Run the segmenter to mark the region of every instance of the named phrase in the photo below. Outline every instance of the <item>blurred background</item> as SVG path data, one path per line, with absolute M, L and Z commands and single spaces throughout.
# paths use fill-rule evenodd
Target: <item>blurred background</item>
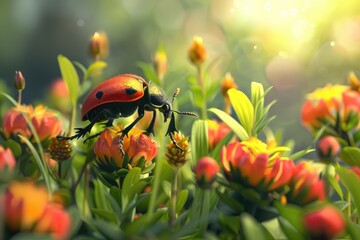
M 213 79 L 220 79 L 229 71 L 235 79 L 239 88 L 248 94 L 251 81 L 261 82 L 267 87 L 274 87 L 267 97 L 268 101 L 278 99 L 270 114 L 278 116 L 272 124 L 274 129 L 284 129 L 285 138 L 297 138 L 297 147 L 309 145 L 310 134 L 300 124 L 300 110 L 307 93 L 328 83 L 345 83 L 348 71 L 360 72 L 360 0 L 354 0 L 201 0 L 74 0 L 51 1 L 47 0 L 1 0 L 0 5 L 0 76 L 2 87 L 12 91 L 15 70 L 21 70 L 26 80 L 26 88 L 23 94 L 23 102 L 41 101 L 45 97 L 52 82 L 60 76 L 56 55 L 61 54 L 88 67 L 93 60 L 89 54 L 89 40 L 96 30 L 108 33 L 110 52 L 106 59 L 108 66 L 103 73 L 105 77 L 121 73 L 135 73 L 143 76 L 142 69 L 137 65 L 141 62 L 151 63 L 156 50 L 160 46 L 164 48 L 167 54 L 169 65 L 169 73 L 165 79 L 165 85 L 178 86 L 187 89 L 185 78 L 196 74 L 196 70 L 190 63 L 187 56 L 187 51 L 194 35 L 202 37 L 208 53 L 206 66 Z M 222 101 L 219 93 L 208 107 L 222 107 Z M 175 88 L 165 90 L 170 94 Z

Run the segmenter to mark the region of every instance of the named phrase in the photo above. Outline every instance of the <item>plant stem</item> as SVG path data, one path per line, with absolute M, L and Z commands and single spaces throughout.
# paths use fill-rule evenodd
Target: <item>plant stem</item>
M 88 165 L 86 165 L 84 179 L 84 190 L 83 207 L 83 216 L 85 216 L 88 202 L 87 202 L 89 186 L 88 181 L 89 183 L 89 170 Z
M 22 90 L 18 90 L 18 102 L 17 100 L 18 105 L 21 105 L 22 95 Z
M 206 98 L 205 83 L 203 78 L 201 65 L 200 63 L 197 67 L 198 83 L 201 89 L 203 97 L 203 103 L 201 109 L 201 118 L 203 119 L 207 119 L 207 109 Z
M 210 196 L 209 195 L 210 193 L 208 189 L 200 189 L 201 199 L 201 203 L 200 215 L 202 222 L 201 227 L 201 231 L 200 231 L 202 235 L 203 236 L 207 228 L 209 216 L 210 200 Z
M 174 175 L 171 187 L 171 191 L 170 208 L 170 219 L 169 223 L 172 227 L 176 219 L 176 210 L 177 192 L 178 192 L 177 185 L 177 177 L 179 168 L 178 167 L 174 167 Z
M 75 125 L 76 119 L 76 104 L 74 104 L 72 105 L 71 114 L 71 118 L 69 126 L 68 135 L 68 136 L 72 136 L 71 135 Z
M 58 161 L 58 176 L 61 180 L 62 178 L 62 164 L 63 162 L 62 161 Z
M 349 191 L 347 191 L 346 198 L 346 200 L 348 204 L 347 208 L 345 210 L 345 214 L 351 221 L 351 195 Z

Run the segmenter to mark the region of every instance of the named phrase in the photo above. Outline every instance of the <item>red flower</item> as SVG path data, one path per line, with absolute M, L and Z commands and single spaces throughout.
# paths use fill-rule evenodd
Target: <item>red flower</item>
M 341 148 L 339 143 L 337 139 L 333 136 L 328 135 L 320 139 L 317 144 L 317 151 L 322 161 L 334 161 L 334 159 L 340 152 Z
M 61 121 L 59 120 L 54 112 L 47 110 L 47 108 L 42 105 L 39 105 L 34 108 L 31 106 L 22 105 L 16 108 L 13 108 L 4 115 L 3 122 L 4 135 L 8 138 L 12 135 L 20 134 L 28 138 L 32 137 L 32 134 L 25 118 L 22 113 L 23 112 L 31 121 L 39 137 L 40 141 L 52 138 L 58 135 L 62 131 Z
M 311 171 L 306 162 L 302 162 L 296 165 L 292 170 L 292 177 L 289 185 L 291 189 L 287 196 L 288 202 L 297 204 L 301 205 L 305 205 L 312 202 L 317 200 L 322 201 L 326 199 L 324 180 L 320 179 L 318 173 Z
M 294 164 L 291 160 L 285 159 L 278 156 L 273 157 L 269 157 L 269 146 L 257 140 L 251 140 L 247 141 L 230 143 L 228 146 L 224 146 L 221 152 L 221 162 L 225 173 L 230 180 L 244 184 L 246 186 L 254 187 L 266 191 L 271 191 L 286 185 L 290 180 L 292 176 L 291 174 L 291 170 Z
M 13 154 L 9 148 L 5 149 L 0 145 L 0 171 L 6 168 L 13 169 L 15 167 L 16 163 L 16 161 L 13 155 Z
M 69 214 L 63 209 L 61 205 L 50 202 L 49 194 L 44 186 L 39 186 L 30 181 L 27 182 L 11 182 L 5 195 L 5 220 L 7 224 L 13 232 L 22 231 L 33 231 L 39 233 L 50 233 L 57 239 L 63 239 L 67 237 L 70 229 L 71 223 Z
M 307 232 L 308 232 L 312 239 L 322 239 L 327 240 L 333 239 L 341 233 L 345 228 L 345 221 L 342 215 L 339 210 L 334 207 L 330 205 L 327 205 L 317 210 L 310 212 L 306 213 L 304 217 L 304 226 Z
M 219 173 L 220 169 L 218 164 L 213 158 L 209 157 L 202 157 L 198 162 L 195 167 L 194 173 L 195 172 L 196 179 L 200 187 L 209 188 L 214 181 L 216 177 L 216 174 Z
M 129 160 L 129 164 L 133 167 L 137 166 L 141 158 L 144 158 L 145 162 L 145 166 L 149 165 L 156 155 L 158 150 L 156 143 L 152 141 L 150 137 L 142 133 L 142 130 L 136 128 L 132 128 L 128 134 L 128 137 L 125 137 L 123 143 L 123 149 L 126 154 Z M 121 133 L 119 132 L 122 128 L 120 124 L 115 127 L 112 127 L 105 129 L 96 142 L 94 146 L 94 152 L 97 157 L 104 163 L 111 159 L 115 162 L 116 166 L 120 168 L 127 166 L 123 166 L 124 162 L 124 158 L 123 154 L 119 151 L 119 140 Z
M 224 123 L 220 122 L 220 123 L 214 120 L 207 120 L 208 134 L 208 140 L 209 150 L 211 151 L 225 136 L 231 132 L 231 129 Z

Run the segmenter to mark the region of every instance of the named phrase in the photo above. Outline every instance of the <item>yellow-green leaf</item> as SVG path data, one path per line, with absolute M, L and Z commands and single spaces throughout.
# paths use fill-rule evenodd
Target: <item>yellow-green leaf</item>
M 238 90 L 234 89 L 230 89 L 228 92 L 229 97 L 233 108 L 242 125 L 250 137 L 251 136 L 253 135 L 254 117 L 254 109 L 252 104 L 248 97 L 242 92 Z
M 68 88 L 72 105 L 76 105 L 78 91 L 79 81 L 78 75 L 74 66 L 69 59 L 62 55 L 58 55 L 58 62 L 62 77 L 64 80 Z

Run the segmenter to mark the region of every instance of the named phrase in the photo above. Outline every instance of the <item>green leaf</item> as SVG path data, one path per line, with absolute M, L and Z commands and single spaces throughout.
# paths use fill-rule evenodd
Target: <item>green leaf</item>
M 251 136 L 253 135 L 253 130 L 255 121 L 254 120 L 254 108 L 251 102 L 247 96 L 242 92 L 233 88 L 228 91 L 228 95 L 230 99 L 233 108 L 242 125 L 250 137 Z
M 242 234 L 243 234 L 243 239 L 249 239 L 264 240 L 266 239 L 265 234 L 263 228 L 263 226 L 254 219 L 251 215 L 247 213 L 243 213 L 240 217 Z
M 70 215 L 71 216 L 71 220 L 70 237 L 75 235 L 77 234 L 80 227 L 82 223 L 81 218 L 80 219 L 81 214 L 79 213 L 79 209 L 77 207 L 73 206 L 72 206 L 68 208 L 67 211 Z M 71 239 L 73 238 L 68 238 Z
M 263 86 L 261 83 L 253 82 L 251 84 L 251 101 L 253 106 L 255 110 L 255 119 L 258 119 L 262 117 L 263 116 L 264 104 L 264 91 Z
M 198 160 L 202 157 L 208 155 L 208 137 L 207 124 L 205 120 L 199 120 L 201 119 L 194 121 L 192 128 L 191 135 L 192 137 L 191 146 L 192 159 L 194 166 Z
M 191 95 L 191 99 L 193 104 L 196 106 L 201 108 L 204 104 L 205 100 L 203 92 L 200 86 L 196 85 L 192 85 L 190 89 Z
M 221 191 L 216 190 L 216 192 L 220 199 L 222 201 L 227 205 L 233 210 L 239 213 L 244 211 L 244 207 L 241 203 L 230 196 L 228 194 L 220 192 Z
M 349 235 L 351 240 L 352 239 L 360 239 L 360 225 L 355 223 L 350 220 L 347 220 L 346 229 L 347 227 L 347 232 Z
M 10 138 L 11 139 L 9 139 L 5 142 L 4 147 L 7 147 L 11 149 L 13 153 L 16 158 L 21 156 L 22 152 L 22 149 L 20 144 L 14 140 Z
M 335 167 L 336 171 L 339 175 L 342 182 L 351 195 L 354 203 L 358 211 L 357 212 L 358 218 L 360 215 L 360 200 L 359 181 L 359 177 L 353 172 L 348 169 L 338 166 Z
M 180 191 L 177 198 L 176 208 L 176 212 L 179 213 L 180 213 L 184 206 L 187 200 L 188 196 L 188 190 L 186 189 L 184 189 Z
M 102 71 L 106 66 L 107 68 L 107 63 L 103 61 L 97 61 L 93 63 L 88 67 L 88 68 L 84 77 L 85 80 L 91 77 L 93 77 L 102 73 Z
M 281 228 L 288 239 L 301 240 L 303 239 L 299 232 L 284 218 L 280 216 L 279 218 L 278 216 L 279 225 L 280 223 Z
M 129 171 L 124 180 L 124 182 L 122 188 L 122 209 L 124 210 L 132 199 L 134 197 L 132 188 L 139 182 L 141 173 L 141 169 L 136 167 Z
M 71 101 L 73 106 L 77 105 L 76 104 L 78 91 L 79 81 L 78 75 L 74 66 L 69 59 L 62 55 L 58 55 L 58 62 L 60 69 L 62 77 L 66 83 L 66 84 L 68 88 Z
M 343 161 L 351 166 L 356 166 L 360 167 L 360 149 L 356 147 L 344 147 L 341 152 L 340 155 L 340 157 Z
M 220 154 L 223 146 L 229 143 L 230 141 L 234 136 L 235 135 L 231 132 L 225 136 L 215 147 L 212 152 L 212 157 L 218 162 L 220 162 Z
M 142 62 L 138 62 L 140 63 L 137 63 L 137 67 L 138 65 L 142 70 L 144 72 L 145 78 L 146 79 L 149 81 L 153 82 L 158 85 L 161 86 L 163 86 L 162 85 L 158 78 L 154 68 L 152 64 Z
M 299 159 L 307 154 L 315 151 L 315 149 L 307 148 L 308 149 L 301 150 L 290 155 L 289 158 L 295 161 L 295 160 Z
M 218 116 L 225 124 L 229 126 L 240 139 L 241 140 L 247 140 L 249 137 L 249 135 L 243 126 L 242 126 L 233 118 L 229 115 L 223 111 L 215 108 L 212 108 L 208 110 L 211 112 L 212 112 Z
M 280 202 L 276 201 L 274 205 L 278 210 L 279 211 L 279 215 L 287 221 L 297 232 L 302 233 L 303 231 L 303 225 L 302 221 L 303 209 L 295 205 L 288 204 L 286 205 L 282 205 Z
M 102 209 L 97 208 L 93 208 L 92 211 L 95 215 L 103 219 L 104 220 L 114 223 L 116 223 L 118 222 L 117 215 L 114 213 L 110 211 Z

